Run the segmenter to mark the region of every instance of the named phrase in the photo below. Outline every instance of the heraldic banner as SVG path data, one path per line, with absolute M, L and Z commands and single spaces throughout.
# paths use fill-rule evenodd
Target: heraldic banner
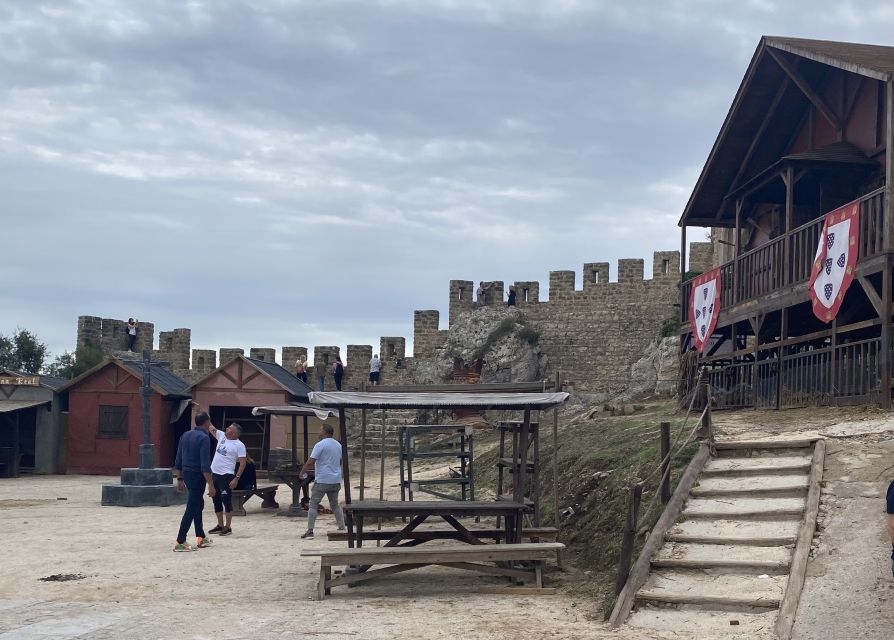
M 693 281 L 690 299 L 690 319 L 695 346 L 698 352 L 703 352 L 716 326 L 720 310 L 721 276 L 720 269 L 716 268 L 697 277 Z
M 814 315 L 823 322 L 831 322 L 837 315 L 846 292 L 854 278 L 859 249 L 859 202 L 855 201 L 839 208 L 827 214 L 819 240 L 816 256 L 812 267 L 808 290 Z

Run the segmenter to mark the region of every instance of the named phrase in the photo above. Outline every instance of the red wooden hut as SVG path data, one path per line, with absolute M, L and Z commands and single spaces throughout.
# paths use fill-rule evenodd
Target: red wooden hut
M 142 383 L 142 362 L 108 358 L 100 364 L 71 381 L 62 389 L 69 394 L 69 424 L 67 472 L 72 473 L 117 475 L 122 467 L 139 467 L 139 447 L 143 440 L 141 387 Z M 151 438 L 156 447 L 157 464 L 163 467 L 172 465 L 180 435 L 190 428 L 190 412 L 186 410 L 190 399 L 188 383 L 174 374 L 162 363 L 151 363 Z

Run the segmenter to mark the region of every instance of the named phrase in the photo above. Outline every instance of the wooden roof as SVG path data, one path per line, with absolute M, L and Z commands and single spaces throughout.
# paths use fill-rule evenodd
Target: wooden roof
M 679 222 L 680 226 L 734 226 L 734 204 L 727 195 L 780 159 L 787 151 L 786 146 L 807 104 L 807 98 L 782 67 L 778 58 L 796 67 L 797 73 L 809 87 L 816 88 L 830 66 L 878 80 L 894 79 L 894 47 L 840 42 L 764 36 L 760 40 L 720 131 Z

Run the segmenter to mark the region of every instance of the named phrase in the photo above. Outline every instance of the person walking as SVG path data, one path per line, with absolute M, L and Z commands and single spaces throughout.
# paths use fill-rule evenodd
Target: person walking
M 307 530 L 302 534 L 301 539 L 312 539 L 314 535 L 314 526 L 320 503 L 324 495 L 328 498 L 331 509 L 335 516 L 338 530 L 345 530 L 345 518 L 338 501 L 342 477 L 341 471 L 342 453 L 342 445 L 334 437 L 334 428 L 330 425 L 323 423 L 320 433 L 320 439 L 313 448 L 309 458 L 304 464 L 299 472 L 299 478 L 305 478 L 309 470 L 313 469 L 315 473 L 315 479 L 309 502 Z
M 333 364 L 333 375 L 337 391 L 342 391 L 342 382 L 344 374 L 344 365 L 340 357 L 341 356 L 336 356 L 336 360 Z
M 208 532 L 224 536 L 232 534 L 231 524 L 233 515 L 232 492 L 237 487 L 246 465 L 246 448 L 239 438 L 241 431 L 240 426 L 234 423 L 228 426 L 224 433 L 209 423 L 209 432 L 217 441 L 216 451 L 211 466 L 213 482 L 216 492 L 213 498 L 214 509 L 217 520 L 217 525 Z
M 210 546 L 211 540 L 206 537 L 202 524 L 202 511 L 204 507 L 203 493 L 207 484 L 208 494 L 212 499 L 216 495 L 210 465 L 210 451 L 208 435 L 208 428 L 210 421 L 208 414 L 203 412 L 196 416 L 195 424 L 190 431 L 182 435 L 179 441 L 173 469 L 174 474 L 177 479 L 177 490 L 181 493 L 188 491 L 187 502 L 173 550 L 177 552 L 186 552 Z M 191 525 L 195 525 L 196 547 L 186 545 L 186 536 Z
M 307 372 L 307 367 L 306 358 L 302 355 L 298 360 L 296 364 L 296 377 L 301 380 L 306 384 L 308 379 Z
M 372 358 L 369 363 L 369 381 L 373 386 L 378 385 L 380 377 L 381 366 L 381 362 L 377 353 Z

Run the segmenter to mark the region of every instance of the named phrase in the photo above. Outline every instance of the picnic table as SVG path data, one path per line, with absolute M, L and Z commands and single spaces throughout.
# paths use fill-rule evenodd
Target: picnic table
M 410 519 L 408 524 L 388 539 L 384 546 L 388 547 L 397 546 L 404 542 L 408 545 L 415 545 L 424 540 L 412 536 L 413 531 L 430 517 L 438 516 L 449 524 L 452 529 L 444 531 L 443 539 L 460 540 L 469 544 L 484 544 L 484 541 L 460 523 L 456 518 L 463 517 L 496 516 L 502 517 L 505 524 L 504 542 L 511 544 L 521 543 L 520 529 L 517 525 L 525 513 L 531 511 L 531 505 L 512 501 L 461 501 L 437 500 L 435 501 L 360 501 L 343 505 L 344 512 L 352 516 L 356 529 L 355 541 L 357 547 L 362 547 L 364 519 L 380 517 L 387 518 L 405 517 Z M 424 539 L 439 539 L 436 534 Z

